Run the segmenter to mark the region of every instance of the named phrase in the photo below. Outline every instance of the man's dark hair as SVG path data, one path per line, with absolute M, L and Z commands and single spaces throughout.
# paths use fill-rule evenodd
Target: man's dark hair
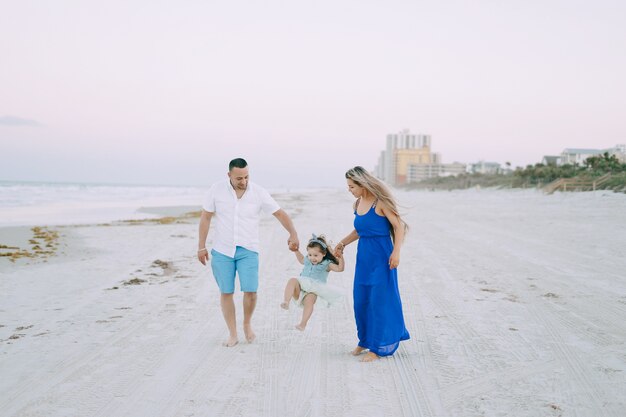
M 246 161 L 242 158 L 236 158 L 232 160 L 231 160 L 229 164 L 229 171 L 230 171 L 234 168 L 244 168 L 248 165 Z

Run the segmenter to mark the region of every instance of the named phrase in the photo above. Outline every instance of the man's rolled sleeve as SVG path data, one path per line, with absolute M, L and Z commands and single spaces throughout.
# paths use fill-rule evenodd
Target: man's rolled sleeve
M 215 195 L 216 187 L 214 184 L 209 190 L 206 195 L 202 206 L 203 210 L 207 211 L 208 212 L 214 212 L 216 211 L 215 204 Z
M 279 210 L 280 210 L 280 206 L 274 199 L 267 190 L 263 189 L 259 191 L 261 191 L 261 208 L 264 214 L 269 215 L 274 213 Z

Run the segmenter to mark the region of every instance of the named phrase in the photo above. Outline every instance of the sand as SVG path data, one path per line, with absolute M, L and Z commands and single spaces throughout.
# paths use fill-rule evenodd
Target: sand
M 57 255 L 48 258 L 0 260 L 0 408 L 2 416 L 528 416 L 623 416 L 626 404 L 626 196 L 607 192 L 542 194 L 535 191 L 472 190 L 455 192 L 397 192 L 411 227 L 402 255 L 399 276 L 407 327 L 412 337 L 391 357 L 364 365 L 348 353 L 357 343 L 350 296 L 333 309 L 317 308 L 305 332 L 294 330 L 301 310 L 279 308 L 284 283 L 301 267 L 286 247 L 287 234 L 273 217 L 262 221 L 261 283 L 254 323 L 257 340 L 230 348 L 220 345 L 227 335 L 219 307 L 218 292 L 209 269 L 196 262 L 197 221 L 193 218 L 163 225 L 155 222 L 55 227 L 60 233 Z M 346 191 L 276 195 L 278 201 L 292 216 L 303 241 L 313 232 L 324 234 L 336 241 L 352 229 L 351 197 Z M 330 281 L 350 294 L 356 248 L 346 248 L 346 272 L 330 274 Z M 28 229 L 0 229 L 0 241 L 21 241 Z M 241 293 L 235 296 L 240 320 Z

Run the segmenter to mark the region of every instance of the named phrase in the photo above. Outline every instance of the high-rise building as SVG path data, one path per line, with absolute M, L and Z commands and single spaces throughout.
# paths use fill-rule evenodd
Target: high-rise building
M 386 147 L 379 157 L 378 164 L 374 172 L 381 179 L 391 185 L 401 185 L 435 176 L 448 175 L 456 175 L 465 171 L 465 165 L 460 163 L 448 164 L 441 164 L 441 154 L 431 152 L 431 136 L 423 134 L 411 134 L 407 128 L 398 133 L 386 135 Z
M 407 129 L 405 129 L 395 134 L 388 134 L 386 140 L 386 148 L 379 159 L 379 164 L 377 168 L 377 173 L 381 179 L 392 185 L 405 184 L 408 173 L 408 166 L 413 163 L 430 163 L 430 145 L 431 139 L 430 135 L 418 134 L 413 134 Z

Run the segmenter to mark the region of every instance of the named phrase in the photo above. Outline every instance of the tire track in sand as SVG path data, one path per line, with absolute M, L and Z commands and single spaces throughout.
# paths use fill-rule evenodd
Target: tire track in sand
M 565 341 L 554 323 L 555 319 L 552 318 L 552 313 L 547 309 L 539 307 L 535 307 L 529 309 L 535 318 L 536 322 L 542 324 L 546 330 L 546 336 L 552 341 L 553 353 L 556 355 L 559 362 L 575 382 L 575 386 L 583 388 L 577 395 L 586 397 L 594 406 L 595 417 L 603 417 L 607 416 L 603 408 L 604 402 L 600 393 L 600 388 L 593 384 L 593 375 L 585 362 L 583 362 L 577 354 Z

